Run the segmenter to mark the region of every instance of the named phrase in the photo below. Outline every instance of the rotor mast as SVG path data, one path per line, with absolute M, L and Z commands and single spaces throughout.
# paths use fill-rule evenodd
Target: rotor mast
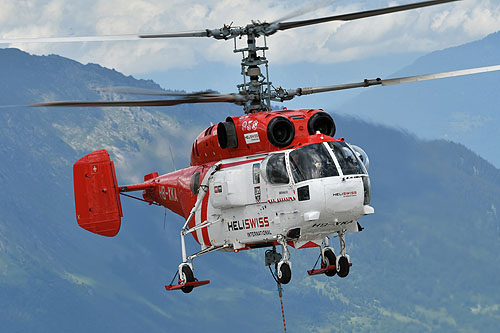
M 271 83 L 269 79 L 268 61 L 265 55 L 265 51 L 268 50 L 265 34 L 264 36 L 264 46 L 257 46 L 257 39 L 261 34 L 256 27 L 263 28 L 260 24 L 252 27 L 253 23 L 244 29 L 247 37 L 247 48 L 237 48 L 236 38 L 234 38 L 234 53 L 242 53 L 241 69 L 241 73 L 243 77 L 243 83 L 238 85 L 239 94 L 247 97 L 246 101 L 243 106 L 246 114 L 261 111 L 267 111 L 271 110 Z M 260 65 L 265 65 L 265 76 L 262 72 Z M 257 54 L 261 51 L 262 55 Z

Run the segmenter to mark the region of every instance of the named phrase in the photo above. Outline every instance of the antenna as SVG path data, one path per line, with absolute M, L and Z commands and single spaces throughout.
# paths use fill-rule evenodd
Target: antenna
M 175 164 L 174 158 L 171 148 L 170 144 L 169 147 L 169 149 L 172 161 L 173 167 L 174 167 L 174 171 L 177 171 Z

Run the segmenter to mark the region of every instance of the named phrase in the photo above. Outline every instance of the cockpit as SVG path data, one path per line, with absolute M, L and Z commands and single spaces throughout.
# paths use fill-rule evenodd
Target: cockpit
M 328 144 L 335 156 L 344 175 L 363 174 L 367 174 L 367 170 L 364 163 L 362 162 L 362 158 L 367 155 L 359 147 L 353 146 L 354 150 L 344 142 L 339 141 L 337 142 L 329 142 Z
M 333 142 L 312 144 L 295 149 L 287 154 L 283 153 L 274 154 L 268 157 L 264 164 L 266 176 L 270 183 L 275 184 L 287 184 L 290 180 L 290 176 L 285 165 L 288 158 L 291 176 L 293 179 L 294 183 L 299 183 L 307 180 L 345 175 L 360 175 L 367 174 L 367 170 L 362 160 L 364 153 L 357 152 L 344 142 L 337 141 Z
M 368 204 L 370 200 L 370 188 L 367 167 L 369 164 L 368 157 L 362 149 L 356 146 L 352 146 L 342 141 L 335 141 L 312 144 L 300 147 L 288 152 L 272 154 L 265 159 L 262 164 L 262 171 L 264 176 L 268 182 L 274 185 L 279 185 L 290 184 L 291 180 L 296 184 L 306 181 L 331 177 L 346 176 L 358 176 L 362 179 L 365 190 L 365 204 Z

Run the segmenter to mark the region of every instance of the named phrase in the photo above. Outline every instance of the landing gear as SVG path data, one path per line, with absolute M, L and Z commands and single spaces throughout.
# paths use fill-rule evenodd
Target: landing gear
M 338 231 L 338 235 L 340 243 L 341 250 L 340 252 L 340 256 L 337 260 L 336 264 L 336 268 L 338 276 L 342 278 L 346 277 L 349 273 L 350 265 L 349 261 L 349 257 L 346 253 L 345 244 L 345 236 L 346 230 Z
M 280 300 L 284 327 L 284 331 L 286 332 L 286 328 L 284 308 L 283 303 L 282 284 L 286 284 L 290 282 L 291 278 L 291 263 L 289 260 L 290 255 L 287 246 L 285 239 L 282 235 L 278 235 L 277 241 L 282 247 L 282 251 L 283 255 L 276 251 L 276 247 L 274 244 L 271 250 L 266 250 L 265 255 L 265 265 L 269 267 L 270 272 L 277 284 Z M 272 271 L 271 265 L 275 265 L 275 272 Z
M 344 230 L 340 232 L 339 231 L 338 236 L 340 240 L 340 248 L 341 246 L 340 256 L 336 256 L 333 248 L 329 246 L 328 241 L 328 237 L 325 237 L 322 243 L 321 252 L 312 270 L 307 271 L 309 275 L 315 275 L 324 274 L 327 276 L 331 277 L 337 274 L 338 276 L 342 278 L 346 277 L 349 273 L 350 266 L 352 265 L 349 261 L 349 257 L 346 253 L 345 246 L 345 235 L 346 231 Z M 317 269 L 316 270 L 316 266 L 320 260 L 321 258 L 321 268 Z
M 282 235 L 278 235 L 278 242 L 282 247 L 282 255 L 276 251 L 276 247 L 274 245 L 272 250 L 267 250 L 265 254 L 265 264 L 270 267 L 273 263 L 275 265 L 276 277 L 277 282 L 281 284 L 288 284 L 291 279 L 291 263 L 289 260 L 290 255 L 287 246 L 285 239 Z
M 185 236 L 198 230 L 207 227 L 215 222 L 206 221 L 190 229 L 189 224 L 196 212 L 200 207 L 204 197 L 209 188 L 208 183 L 214 173 L 220 168 L 220 164 L 214 164 L 209 170 L 207 175 L 199 186 L 199 191 L 197 196 L 197 200 L 183 226 L 180 233 L 181 241 L 181 247 L 182 263 L 178 266 L 178 271 L 170 284 L 165 286 L 166 290 L 181 290 L 185 293 L 190 293 L 193 289 L 193 288 L 208 284 L 210 280 L 199 281 L 194 276 L 192 262 L 193 259 L 202 255 L 225 248 L 229 247 L 229 245 L 217 246 L 209 246 L 190 256 L 187 257 L 185 241 Z M 172 284 L 177 274 L 179 275 L 179 284 L 175 285 Z
M 285 284 L 289 283 L 291 279 L 291 263 L 289 260 L 290 255 L 289 252 L 285 239 L 282 235 L 278 235 L 278 242 L 281 245 L 283 254 L 283 259 L 279 262 L 278 263 L 276 267 L 278 280 L 280 283 Z

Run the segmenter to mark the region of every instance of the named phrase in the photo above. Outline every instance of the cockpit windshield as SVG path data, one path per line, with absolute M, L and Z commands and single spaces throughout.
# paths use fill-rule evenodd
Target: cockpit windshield
M 366 174 L 367 172 L 363 164 L 345 142 L 330 142 L 328 143 L 335 155 L 339 163 L 341 168 L 344 175 L 361 174 Z
M 311 179 L 338 176 L 339 174 L 334 162 L 326 147 L 321 143 L 301 147 L 289 153 L 289 157 L 291 170 L 294 180 L 296 183 Z

